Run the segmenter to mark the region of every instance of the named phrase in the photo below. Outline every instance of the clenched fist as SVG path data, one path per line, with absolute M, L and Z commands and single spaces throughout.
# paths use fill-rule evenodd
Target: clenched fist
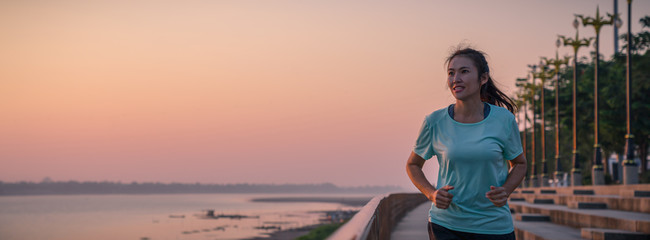
M 443 209 L 447 209 L 452 201 L 453 195 L 447 191 L 454 189 L 454 187 L 452 186 L 445 186 L 443 187 L 438 189 L 434 192 L 428 196 L 429 200 L 433 202 L 434 205 L 438 208 Z
M 507 203 L 508 195 L 503 187 L 498 187 L 490 186 L 490 191 L 486 192 L 486 198 L 488 198 L 495 206 L 499 207 L 503 206 Z

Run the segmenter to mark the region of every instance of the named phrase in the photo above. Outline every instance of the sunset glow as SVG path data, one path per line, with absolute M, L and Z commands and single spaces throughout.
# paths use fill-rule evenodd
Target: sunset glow
M 0 5 L 0 126 L 0 181 L 39 181 L 45 177 L 60 181 L 140 181 L 230 183 L 332 183 L 345 186 L 370 185 L 397 185 L 411 187 L 404 168 L 424 116 L 455 101 L 445 85 L 444 61 L 451 47 L 466 42 L 488 53 L 494 77 L 505 92 L 512 93 L 516 77 L 526 77 L 527 64 L 537 63 L 540 56 L 554 56 L 557 34 L 573 36 L 573 14 L 594 14 L 598 3 L 601 11 L 612 12 L 612 1 L 407 1 L 352 2 L 348 1 L 3 1 Z M 601 53 L 608 58 L 613 54 L 612 30 L 609 26 L 601 31 Z M 634 20 L 650 13 L 650 1 L 635 1 Z M 593 29 L 580 27 L 581 36 L 594 36 Z M 623 7 L 626 1 L 619 1 L 623 19 L 628 19 Z M 430 176 L 434 176 L 432 162 L 425 165 Z M 569 54 L 572 49 L 560 48 L 560 55 Z M 633 32 L 641 28 L 635 20 Z

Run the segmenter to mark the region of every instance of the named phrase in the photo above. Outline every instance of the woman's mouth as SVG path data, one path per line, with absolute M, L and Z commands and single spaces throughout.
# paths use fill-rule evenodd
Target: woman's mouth
M 453 89 L 454 92 L 457 93 L 462 91 L 466 88 L 465 87 L 459 86 L 455 86 Z

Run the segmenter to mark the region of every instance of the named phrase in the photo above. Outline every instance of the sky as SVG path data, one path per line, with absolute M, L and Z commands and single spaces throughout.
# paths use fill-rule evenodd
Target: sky
M 550 1 L 240 1 L 28 1 L 0 1 L 0 181 L 41 181 L 45 176 L 57 181 L 83 181 L 241 183 L 333 183 L 341 186 L 396 185 L 413 189 L 404 168 L 425 115 L 455 102 L 447 87 L 444 61 L 451 49 L 461 44 L 468 44 L 487 53 L 492 75 L 504 92 L 513 95 L 515 78 L 527 76 L 527 64 L 538 64 L 540 56 L 555 57 L 557 34 L 575 37 L 574 14 L 595 15 L 597 4 L 602 12 L 613 12 L 613 2 L 604 0 Z M 642 30 L 637 19 L 650 14 L 650 1 L 633 1 L 633 33 Z M 613 53 L 612 26 L 601 29 L 601 53 L 608 59 Z M 435 159 L 424 164 L 426 173 L 434 183 L 437 165 Z M 619 9 L 626 29 L 627 1 L 619 0 Z M 593 28 L 580 26 L 580 37 L 595 36 Z M 559 55 L 573 55 L 572 48 L 560 47 Z M 583 48 L 579 54 L 586 57 L 590 50 Z

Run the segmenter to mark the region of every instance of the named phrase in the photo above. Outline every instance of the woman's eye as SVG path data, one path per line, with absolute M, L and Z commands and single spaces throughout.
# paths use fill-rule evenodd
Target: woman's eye
M 470 72 L 467 70 L 463 70 L 460 72 L 465 73 Z
M 448 72 L 448 76 L 453 76 L 454 73 L 452 72 Z

